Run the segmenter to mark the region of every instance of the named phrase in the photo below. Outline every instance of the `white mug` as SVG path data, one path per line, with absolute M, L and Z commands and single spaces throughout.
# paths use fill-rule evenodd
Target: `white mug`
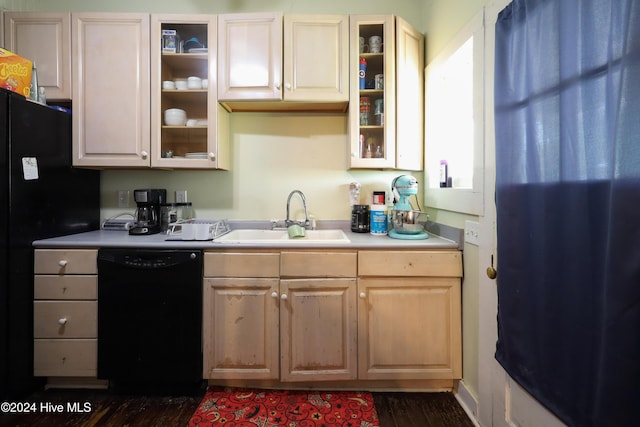
M 381 53 L 382 51 L 382 40 L 381 36 L 373 36 L 369 37 L 369 47 L 370 53 Z
M 369 47 L 365 42 L 365 37 L 359 37 L 359 52 L 362 53 L 368 53 L 369 49 Z

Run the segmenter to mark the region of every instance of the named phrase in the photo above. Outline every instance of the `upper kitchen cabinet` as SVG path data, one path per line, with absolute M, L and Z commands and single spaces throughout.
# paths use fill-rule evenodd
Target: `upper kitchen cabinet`
M 351 68 L 360 72 L 351 74 L 349 120 L 350 168 L 360 168 L 418 170 L 423 169 L 423 83 L 424 37 L 401 18 L 390 15 L 353 15 L 351 19 L 350 41 L 351 47 Z
M 74 76 L 72 88 L 73 104 L 73 165 L 83 167 L 148 167 L 150 163 L 150 116 L 149 18 L 149 14 L 119 13 L 91 13 L 72 13 L 72 59 Z
M 212 168 L 225 169 L 229 168 L 228 129 L 228 112 L 217 104 L 216 50 L 217 30 L 217 21 L 214 15 L 151 15 L 151 113 L 152 167 L 175 168 Z M 187 113 L 184 121 L 166 122 L 165 111 L 177 108 Z
M 218 33 L 218 100 L 230 111 L 346 111 L 349 99 L 349 15 L 283 15 L 279 13 L 220 14 Z
M 4 12 L 4 45 L 7 49 L 35 62 L 37 69 L 39 86 L 45 88 L 46 95 L 49 100 L 66 100 L 71 99 L 71 36 L 70 13 L 11 12 Z

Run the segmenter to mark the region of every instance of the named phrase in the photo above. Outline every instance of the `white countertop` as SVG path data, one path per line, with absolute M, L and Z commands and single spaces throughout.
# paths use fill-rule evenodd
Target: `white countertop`
M 319 248 L 366 249 L 372 248 L 379 249 L 459 249 L 458 244 L 454 241 L 430 234 L 429 238 L 421 240 L 404 240 L 391 238 L 387 236 L 375 236 L 368 233 L 356 233 L 344 230 L 351 243 L 330 243 L 318 241 L 314 242 L 302 241 L 296 244 L 254 243 L 241 244 L 216 242 L 216 240 L 202 241 L 186 241 L 166 240 L 170 237 L 165 234 L 158 234 L 146 236 L 129 235 L 127 231 L 111 231 L 99 230 L 94 231 L 34 241 L 33 246 L 37 248 L 88 248 L 119 247 L 161 249 L 178 248 L 209 249 L 234 248 Z

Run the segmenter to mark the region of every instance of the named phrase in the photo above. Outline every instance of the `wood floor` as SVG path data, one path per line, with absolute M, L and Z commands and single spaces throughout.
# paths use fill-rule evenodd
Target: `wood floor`
M 202 394 L 174 397 L 148 395 L 140 396 L 113 393 L 108 391 L 80 390 L 49 390 L 34 394 L 20 403 L 13 401 L 15 405 L 22 404 L 32 408 L 35 404 L 35 414 L 11 414 L 4 411 L 0 412 L 0 427 L 7 427 L 148 427 L 185 427 L 201 400 Z M 378 413 L 381 427 L 470 427 L 474 426 L 451 393 L 373 393 L 376 409 Z M 61 408 L 62 413 L 52 412 Z

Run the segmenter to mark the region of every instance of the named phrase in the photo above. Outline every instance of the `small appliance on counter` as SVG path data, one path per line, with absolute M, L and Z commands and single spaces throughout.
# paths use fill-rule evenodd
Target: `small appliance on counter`
M 350 200 L 351 208 L 351 231 L 359 233 L 368 233 L 370 229 L 369 226 L 369 206 L 360 204 L 360 194 L 361 184 L 358 182 L 351 182 L 349 185 Z
M 166 189 L 138 189 L 134 191 L 134 199 L 137 205 L 134 224 L 129 230 L 129 235 L 149 235 L 158 233 L 162 231 L 161 216 L 161 206 L 166 203 Z
M 389 237 L 400 239 L 408 239 L 415 240 L 429 238 L 428 234 L 424 230 L 424 225 L 419 222 L 419 217 L 426 215 L 419 209 L 413 209 L 410 200 L 411 195 L 416 196 L 416 204 L 417 202 L 418 183 L 415 177 L 408 175 L 402 175 L 395 178 L 392 183 L 392 191 L 394 195 L 394 205 L 390 215 L 390 226 Z

